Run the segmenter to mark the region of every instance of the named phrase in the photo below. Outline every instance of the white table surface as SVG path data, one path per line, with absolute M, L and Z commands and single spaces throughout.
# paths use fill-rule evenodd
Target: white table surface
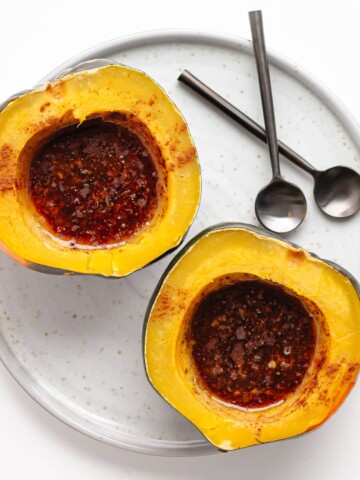
M 268 46 L 284 54 L 306 68 L 327 84 L 355 116 L 360 119 L 358 48 L 360 44 L 360 2 L 356 0 L 253 0 L 210 2 L 191 0 L 172 2 L 168 0 L 141 0 L 127 2 L 120 0 L 64 0 L 57 2 L 50 0 L 9 0 L 0 4 L 0 99 L 4 99 L 13 93 L 31 86 L 64 60 L 93 45 L 125 34 L 161 28 L 188 28 L 212 30 L 240 35 L 249 38 L 250 34 L 247 11 L 259 8 L 263 10 Z M 167 458 L 147 456 L 123 451 L 88 438 L 65 425 L 45 411 L 30 398 L 0 364 L 0 447 L 1 457 L 0 478 L 12 480 L 23 479 L 56 479 L 73 478 L 77 480 L 108 479 L 217 479 L 222 477 L 242 479 L 304 479 L 349 480 L 360 478 L 360 462 L 359 458 L 360 432 L 359 415 L 354 415 L 360 408 L 360 384 L 356 387 L 340 411 L 322 428 L 298 439 L 271 444 L 234 453 L 194 458 Z

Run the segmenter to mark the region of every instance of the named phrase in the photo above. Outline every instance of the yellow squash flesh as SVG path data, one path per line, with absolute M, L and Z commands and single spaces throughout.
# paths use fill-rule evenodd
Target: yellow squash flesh
M 341 404 L 354 384 L 359 370 L 360 354 L 360 307 L 359 294 L 349 277 L 332 266 L 303 250 L 249 226 L 226 225 L 207 230 L 189 243 L 171 264 L 160 283 L 149 308 L 146 320 L 144 342 L 144 354 L 147 373 L 150 381 L 157 391 L 176 409 L 200 429 L 207 439 L 221 450 L 232 450 L 300 435 L 321 425 Z M 245 410 L 221 403 L 211 396 L 198 379 L 186 341 L 185 331 L 188 314 L 194 301 L 202 291 L 218 278 L 234 273 L 250 275 L 278 283 L 317 307 L 313 312 L 318 338 L 314 360 L 299 388 L 287 397 L 283 403 L 261 410 Z
M 143 267 L 180 243 L 196 214 L 200 196 L 200 170 L 196 150 L 186 124 L 179 111 L 163 90 L 152 79 L 142 72 L 122 65 L 111 65 L 66 76 L 44 87 L 21 96 L 9 103 L 0 114 L 0 248 L 27 267 L 33 264 L 73 272 L 111 276 L 124 276 Z M 67 125 L 79 123 L 95 116 L 110 115 L 116 113 L 131 119 L 132 124 L 144 125 L 162 159 L 165 183 L 163 209 L 150 225 L 123 245 L 109 248 L 70 248 L 50 234 L 37 221 L 36 215 L 25 194 L 28 165 L 27 160 L 29 145 L 36 149 L 36 140 Z

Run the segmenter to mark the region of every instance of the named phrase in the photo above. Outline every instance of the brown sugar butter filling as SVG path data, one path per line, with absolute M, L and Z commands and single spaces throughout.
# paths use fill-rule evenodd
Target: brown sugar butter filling
M 59 239 L 69 242 L 69 246 L 81 245 L 95 247 L 124 242 L 150 223 L 158 210 L 161 185 L 161 176 L 150 151 L 140 137 L 126 126 L 96 119 L 86 121 L 80 124 L 62 129 L 51 139 L 45 142 L 38 148 L 30 162 L 28 188 L 30 198 L 46 229 Z
M 269 407 L 282 401 L 300 385 L 313 359 L 316 342 L 316 332 L 313 318 L 304 305 L 302 301 L 275 283 L 255 279 L 238 281 L 204 294 L 190 316 L 186 334 L 187 341 L 191 348 L 193 361 L 199 380 L 213 396 L 224 402 L 248 409 Z

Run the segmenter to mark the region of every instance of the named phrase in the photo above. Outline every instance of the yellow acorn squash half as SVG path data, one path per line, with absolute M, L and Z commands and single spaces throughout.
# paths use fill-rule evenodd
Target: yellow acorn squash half
M 360 310 L 359 287 L 349 273 L 338 266 L 322 260 L 302 249 L 250 225 L 236 224 L 222 224 L 203 231 L 185 246 L 171 263 L 157 287 L 147 313 L 144 328 L 144 358 L 148 378 L 157 391 L 177 410 L 193 423 L 209 441 L 222 450 L 232 450 L 300 435 L 321 425 L 342 403 L 353 386 L 358 375 L 360 358 Z
M 11 100 L 0 113 L 0 248 L 25 266 L 50 273 L 78 273 L 120 277 L 138 270 L 179 245 L 195 217 L 200 197 L 200 170 L 196 150 L 184 119 L 164 90 L 147 75 L 139 70 L 120 65 L 109 65 L 70 74 Z

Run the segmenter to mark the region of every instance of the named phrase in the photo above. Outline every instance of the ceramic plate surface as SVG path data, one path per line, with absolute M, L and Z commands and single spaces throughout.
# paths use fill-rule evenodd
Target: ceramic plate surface
M 113 280 L 83 276 L 64 277 L 50 276 L 27 270 L 1 254 L 0 325 L 0 351 L 2 360 L 11 373 L 30 395 L 48 410 L 69 425 L 99 440 L 134 451 L 163 455 L 199 455 L 216 451 L 191 424 L 169 406 L 150 386 L 144 372 L 141 343 L 144 314 L 150 297 L 171 256 L 125 279 Z M 202 199 L 197 218 L 190 230 L 188 239 L 207 226 L 224 221 L 240 221 L 257 225 L 254 209 L 255 194 L 270 180 L 271 171 L 266 148 L 176 80 L 185 67 L 257 121 L 263 123 L 255 64 L 250 41 L 222 35 L 182 31 L 147 33 L 118 39 L 90 50 L 62 65 L 45 79 L 52 79 L 62 71 L 82 61 L 94 58 L 109 58 L 145 71 L 164 87 L 186 118 L 197 146 L 202 168 L 203 188 Z M 321 170 L 340 163 L 359 170 L 360 129 L 350 114 L 331 93 L 297 65 L 275 53 L 270 52 L 271 74 L 279 137 Z M 338 262 L 356 277 L 360 278 L 360 214 L 346 221 L 334 221 L 319 212 L 312 197 L 312 178 L 282 161 L 284 177 L 302 187 L 308 201 L 308 215 L 298 231 L 286 237 L 322 257 Z

